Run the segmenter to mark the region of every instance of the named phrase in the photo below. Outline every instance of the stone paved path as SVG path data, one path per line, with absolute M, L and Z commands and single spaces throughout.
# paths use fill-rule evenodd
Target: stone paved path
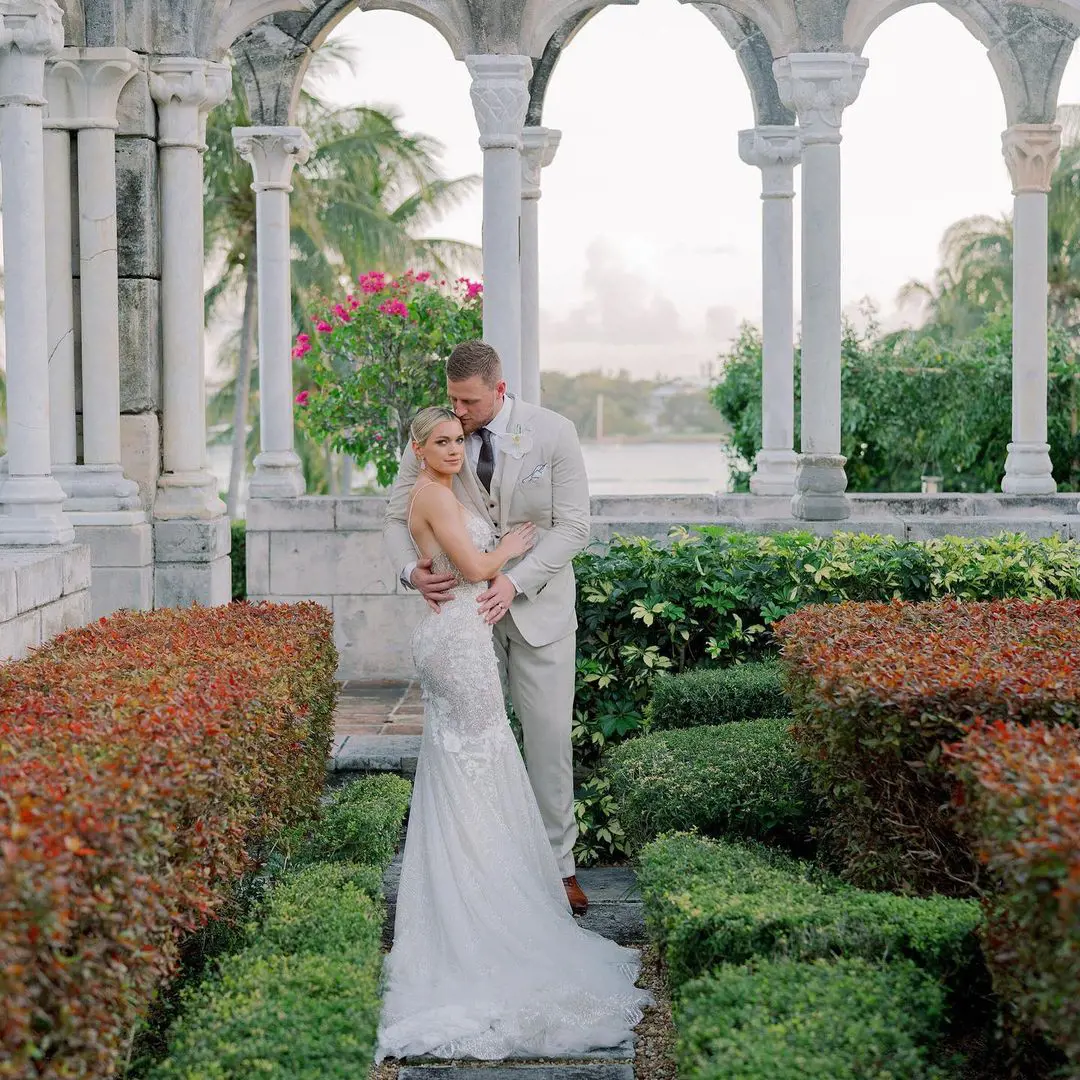
M 410 776 L 414 773 L 423 725 L 423 708 L 416 681 L 351 681 L 343 684 L 335 716 L 335 735 L 331 752 L 333 770 L 394 771 Z

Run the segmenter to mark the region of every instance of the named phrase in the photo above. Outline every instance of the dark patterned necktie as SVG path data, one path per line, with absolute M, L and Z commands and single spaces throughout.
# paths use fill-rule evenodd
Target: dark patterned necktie
M 485 427 L 481 427 L 477 432 L 481 440 L 481 447 L 477 464 L 477 476 L 485 490 L 489 492 L 494 470 L 494 457 L 492 441 L 492 433 Z

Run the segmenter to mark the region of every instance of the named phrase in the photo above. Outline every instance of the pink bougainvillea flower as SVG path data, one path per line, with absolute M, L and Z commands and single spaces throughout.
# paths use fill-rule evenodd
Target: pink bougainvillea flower
M 366 294 L 372 294 L 381 291 L 385 286 L 385 273 L 377 271 L 374 271 L 360 275 L 358 279 L 358 283 L 362 291 Z
M 349 294 L 347 297 L 347 302 L 351 310 L 356 310 L 360 305 L 360 301 L 356 298 L 354 294 Z
M 334 305 L 333 312 L 343 322 L 351 322 L 351 314 L 341 303 Z
M 466 298 L 470 299 L 480 295 L 483 291 L 483 285 L 479 282 L 469 282 L 466 291 Z
M 301 390 L 295 397 L 295 403 L 300 406 L 304 406 L 308 403 L 309 395 L 309 391 L 305 390 Z
M 333 326 L 324 320 L 319 320 L 316 324 L 316 331 L 323 333 L 329 333 L 333 331 Z
M 378 307 L 379 312 L 387 315 L 396 316 L 403 318 L 407 318 L 409 314 L 407 305 L 399 299 L 386 300 L 383 304 Z
M 424 271 L 415 275 L 415 280 L 419 283 L 424 283 L 428 281 L 431 277 L 430 272 Z

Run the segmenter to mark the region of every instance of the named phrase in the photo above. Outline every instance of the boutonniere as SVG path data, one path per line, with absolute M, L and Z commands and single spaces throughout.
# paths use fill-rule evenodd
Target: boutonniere
M 538 465 L 520 481 L 522 485 L 539 481 L 546 473 L 549 466 L 549 462 L 543 462 Z
M 523 430 L 519 424 L 513 430 L 509 430 L 496 436 L 498 450 L 516 459 L 522 458 L 528 451 L 532 449 L 533 441 L 531 430 Z

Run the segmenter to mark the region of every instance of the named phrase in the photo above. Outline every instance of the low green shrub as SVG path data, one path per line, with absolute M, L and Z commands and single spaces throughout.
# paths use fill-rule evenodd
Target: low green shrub
M 303 864 L 320 861 L 337 861 L 367 864 L 384 869 L 394 857 L 409 804 L 411 785 L 409 781 L 392 774 L 379 774 L 361 778 L 340 789 L 336 796 L 324 809 L 321 817 L 297 852 L 297 860 Z
M 674 1017 L 679 1034 L 677 1048 L 678 1070 L 681 1080 L 939 1080 L 947 1075 L 932 1063 L 932 1047 L 941 1029 L 945 1012 L 944 994 L 934 980 L 906 961 L 878 965 L 859 958 L 830 961 L 761 960 L 748 967 L 725 967 L 684 987 L 675 1004 Z
M 774 837 L 800 844 L 808 837 L 813 807 L 810 772 L 788 730 L 789 720 L 761 719 L 650 734 L 620 745 L 610 755 L 610 775 L 621 823 L 632 845 L 637 846 L 666 831 L 694 829 L 713 836 L 731 835 L 759 839 Z
M 379 986 L 382 953 L 366 945 L 341 951 L 267 954 L 255 949 L 225 959 L 218 976 L 189 995 L 183 1017 L 175 1028 L 169 1056 L 151 1074 L 152 1080 L 225 1080 L 256 1075 L 265 1080 L 350 1080 L 364 1075 L 373 1058 L 380 1007 Z
M 733 721 L 785 716 L 791 711 L 783 681 L 783 670 L 774 660 L 746 663 L 719 669 L 694 669 L 672 677 L 661 677 L 653 680 L 651 697 L 646 713 L 648 724 L 653 731 L 718 724 Z
M 659 840 L 642 851 L 640 881 L 650 935 L 663 947 L 673 987 L 724 963 L 741 964 L 759 956 L 802 960 L 856 956 L 874 960 L 905 956 L 952 987 L 970 992 L 988 985 L 976 935 L 982 919 L 977 903 L 938 896 L 924 899 L 861 891 L 833 879 L 806 863 L 780 858 L 764 849 L 677 835 Z
M 241 601 L 246 599 L 247 595 L 246 562 L 246 520 L 235 520 L 230 523 L 231 545 L 231 595 L 233 601 Z
M 354 946 L 379 950 L 384 907 L 381 896 L 381 875 L 376 867 L 345 863 L 313 864 L 285 878 L 269 895 L 264 911 L 264 921 L 253 934 L 253 948 L 261 954 L 318 952 L 328 954 L 344 953 Z

